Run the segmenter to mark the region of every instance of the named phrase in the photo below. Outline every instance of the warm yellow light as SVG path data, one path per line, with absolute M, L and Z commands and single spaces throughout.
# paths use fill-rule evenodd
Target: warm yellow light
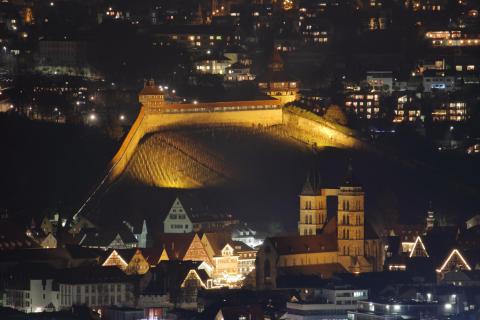
M 420 243 L 427 256 L 428 257 L 429 257 L 428 252 L 427 252 L 422 240 L 421 240 L 420 236 L 417 236 L 417 237 L 415 241 L 409 256 L 410 258 L 412 257 L 414 252 L 415 252 L 415 249 L 418 243 Z
M 454 249 L 450 254 L 441 267 L 442 268 L 435 270 L 439 273 L 442 272 L 449 262 L 453 257 L 455 254 L 458 255 L 463 263 L 470 272 L 471 268 L 467 262 L 457 249 Z

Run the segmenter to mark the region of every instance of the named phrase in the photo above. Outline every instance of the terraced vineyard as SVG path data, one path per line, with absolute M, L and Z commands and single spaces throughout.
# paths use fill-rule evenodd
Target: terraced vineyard
M 268 163 L 261 163 L 262 159 L 255 155 L 264 152 L 258 148 L 275 153 L 280 153 L 284 156 L 291 151 L 308 152 L 308 148 L 287 135 L 284 128 L 279 126 L 266 128 L 248 128 L 220 127 L 196 129 L 188 129 L 160 132 L 145 137 L 138 147 L 124 174 L 128 178 L 150 186 L 173 188 L 201 188 L 222 186 L 226 184 L 249 183 L 266 165 L 275 159 L 265 159 Z M 251 153 L 255 150 L 255 154 Z
M 149 219 L 156 228 L 161 228 L 162 221 L 168 211 L 175 196 L 183 192 L 196 192 L 201 197 L 224 211 L 233 213 L 243 220 L 268 230 L 272 229 L 295 230 L 298 214 L 298 196 L 308 171 L 314 166 L 319 172 L 324 186 L 337 186 L 343 182 L 349 160 L 352 160 L 357 179 L 366 190 L 367 216 L 373 220 L 382 221 L 394 208 L 402 221 L 423 221 L 426 208 L 430 199 L 445 211 L 466 210 L 453 203 L 469 205 L 474 197 L 466 194 L 433 168 L 416 166 L 413 162 L 395 160 L 375 152 L 332 147 L 331 141 L 326 138 L 324 146 L 313 147 L 305 143 L 299 132 L 292 132 L 286 125 L 271 127 L 195 127 L 166 130 L 147 135 L 142 139 L 125 171 L 99 198 L 92 214 L 106 218 L 125 219 Z

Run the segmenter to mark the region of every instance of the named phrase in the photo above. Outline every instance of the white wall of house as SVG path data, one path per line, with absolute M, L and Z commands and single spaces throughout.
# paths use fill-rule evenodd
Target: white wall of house
M 65 284 L 59 283 L 60 301 L 60 305 L 62 309 L 70 308 L 73 305 L 85 304 L 90 307 L 97 307 L 113 305 L 121 306 L 124 305 L 130 305 L 131 302 L 127 283 L 111 283 Z
M 54 289 L 53 279 L 40 280 L 42 279 L 29 280 L 29 286 L 22 289 L 11 289 L 7 288 L 5 291 L 6 295 L 6 306 L 20 311 L 29 313 L 34 312 L 54 311 L 59 310 L 59 291 Z M 53 306 L 52 309 L 47 308 Z
M 178 198 L 176 198 L 169 212 L 164 221 L 164 233 L 190 233 L 193 229 L 193 225 L 185 210 L 183 206 Z

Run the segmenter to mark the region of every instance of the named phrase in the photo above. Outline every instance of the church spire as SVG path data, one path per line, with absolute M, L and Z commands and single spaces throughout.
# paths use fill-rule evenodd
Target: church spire
M 321 185 L 321 181 L 320 176 L 317 171 L 312 169 L 307 175 L 307 177 L 302 189 L 301 194 L 302 195 L 316 195 L 320 193 Z

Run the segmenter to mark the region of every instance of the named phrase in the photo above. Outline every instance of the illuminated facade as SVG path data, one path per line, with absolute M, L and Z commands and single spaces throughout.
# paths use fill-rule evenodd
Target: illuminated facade
M 406 94 L 398 97 L 397 99 L 397 103 L 394 110 L 394 115 L 393 122 L 395 123 L 410 122 L 414 122 L 421 119 L 421 106 L 419 102 L 417 104 L 417 99 L 410 95 Z
M 444 273 L 457 270 L 468 270 L 468 271 L 472 270 L 472 269 L 469 264 L 465 258 L 458 249 L 453 249 L 446 258 L 443 262 L 436 270 L 440 277 L 443 276 Z
M 447 102 L 442 102 L 440 108 L 437 108 L 432 111 L 432 117 L 433 121 L 452 121 L 457 122 L 466 121 L 468 118 L 468 112 L 467 105 L 465 101 L 451 101 Z
M 459 30 L 446 30 L 444 31 L 430 31 L 425 33 L 425 38 L 430 41 L 431 45 L 434 47 L 465 47 L 480 46 L 480 35 L 476 34 L 466 34 Z
M 196 72 L 203 74 L 220 75 L 224 75 L 227 73 L 227 69 L 232 65 L 231 61 L 227 57 L 223 56 L 217 56 L 211 55 L 213 56 L 207 56 L 200 59 L 194 62 L 194 67 Z
M 355 113 L 358 118 L 367 120 L 379 118 L 381 114 L 380 99 L 380 95 L 377 93 L 372 92 L 368 93 L 357 93 L 350 95 L 346 98 L 345 104 L 347 111 Z
M 202 237 L 202 241 L 214 264 L 212 277 L 216 286 L 240 287 L 243 283 L 244 278 L 255 269 L 255 261 L 257 250 L 253 249 L 242 242 L 231 240 L 230 234 L 214 233 L 205 233 Z
M 116 266 L 123 270 L 127 274 L 142 274 L 146 273 L 150 269 L 150 265 L 140 249 L 127 249 L 125 250 L 113 250 L 107 258 L 103 263 L 102 266 L 106 267 L 109 266 Z

